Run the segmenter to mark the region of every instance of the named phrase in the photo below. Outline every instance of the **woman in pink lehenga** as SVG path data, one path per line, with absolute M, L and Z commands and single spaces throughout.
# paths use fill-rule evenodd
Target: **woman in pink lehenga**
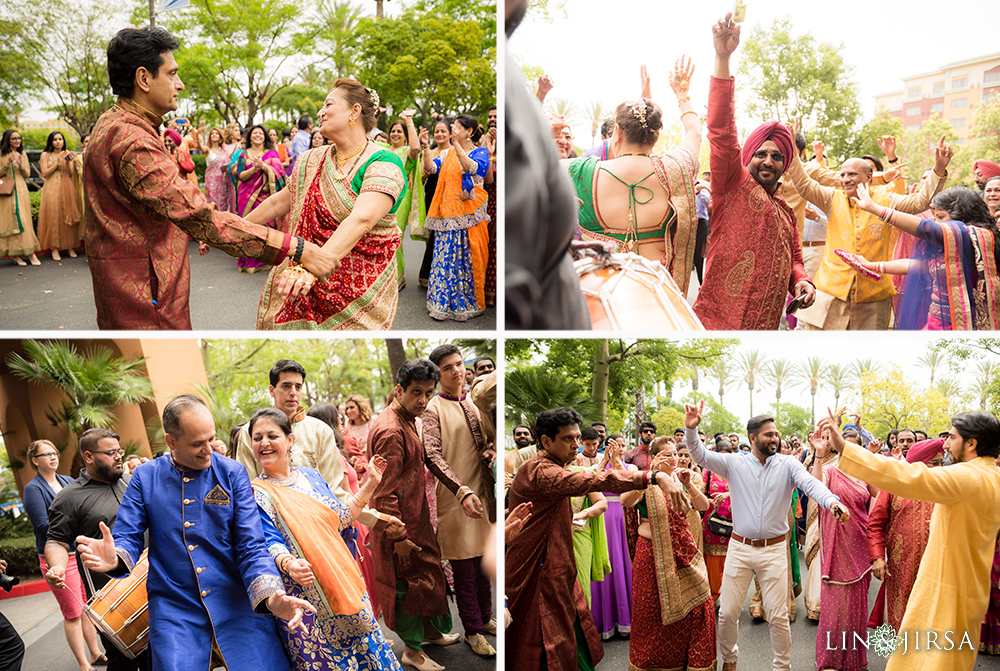
M 214 127 L 209 132 L 206 160 L 205 185 L 205 194 L 208 200 L 216 205 L 219 211 L 228 212 L 236 212 L 236 188 L 228 174 L 229 165 L 232 153 L 236 147 L 235 138 L 232 128 L 227 126 L 225 130 Z
M 871 576 L 867 547 L 868 502 L 879 490 L 847 475 L 834 466 L 823 466 L 823 460 L 831 450 L 829 439 L 814 434 L 810 439 L 817 456 L 811 473 L 831 490 L 850 513 L 850 519 L 843 524 L 830 512 L 821 509 L 819 521 L 822 580 L 820 595 L 821 610 L 816 647 L 816 668 L 820 671 L 866 671 L 868 667 L 866 648 L 855 640 L 867 641 L 867 597 Z M 859 433 L 852 427 L 843 431 L 844 439 L 861 444 Z
M 230 159 L 229 172 L 236 184 L 236 188 L 239 216 L 245 218 L 268 198 L 284 187 L 286 175 L 280 159 L 264 127 L 259 124 L 251 127 L 245 134 L 242 147 L 236 150 Z M 263 262 L 248 258 L 241 258 L 238 263 L 239 272 L 255 273 L 264 266 Z M 269 228 L 278 228 L 278 219 L 265 222 Z

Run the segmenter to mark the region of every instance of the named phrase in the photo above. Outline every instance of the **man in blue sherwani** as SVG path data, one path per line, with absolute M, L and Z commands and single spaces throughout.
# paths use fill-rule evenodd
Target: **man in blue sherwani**
M 170 454 L 136 468 L 118 513 L 113 535 L 102 522 L 103 539 L 78 538 L 78 550 L 89 568 L 120 577 L 133 569 L 145 545 L 143 533 L 149 531 L 149 636 L 153 670 L 210 670 L 213 649 L 230 671 L 249 669 L 287 671 L 291 666 L 269 612 L 301 627 L 302 607 L 316 612 L 309 603 L 286 595 L 273 559 L 269 556 L 246 468 L 214 452 L 210 444 L 216 433 L 213 419 L 205 403 L 196 396 L 184 395 L 174 398 L 163 411 L 163 425 Z

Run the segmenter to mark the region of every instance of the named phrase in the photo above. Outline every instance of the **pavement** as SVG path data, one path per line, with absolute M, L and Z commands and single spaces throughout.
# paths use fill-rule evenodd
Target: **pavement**
M 18 267 L 12 258 L 0 259 L 0 330 L 63 331 L 97 330 L 97 324 L 91 277 L 85 254 L 81 253 L 74 259 L 64 255 L 61 261 L 54 263 L 49 255 L 40 256 L 41 266 Z M 214 249 L 205 256 L 198 256 L 197 243 L 192 241 L 187 248 L 191 264 L 191 289 L 190 306 L 193 330 L 198 331 L 254 331 L 258 302 L 267 278 L 266 271 L 251 275 L 236 272 L 236 258 Z M 424 242 L 412 241 L 406 233 L 403 238 L 406 284 L 400 292 L 394 330 L 423 331 L 496 331 L 496 307 L 491 307 L 481 316 L 466 322 L 438 321 L 430 318 L 426 306 L 426 290 L 419 287 L 418 276 L 425 246 Z
M 62 627 L 62 617 L 57 603 L 52 594 L 47 592 L 8 599 L 0 599 L 0 611 L 13 625 L 24 641 L 26 652 L 21 671 L 78 671 L 78 666 L 68 647 Z M 425 652 L 438 663 L 451 670 L 474 671 L 494 671 L 497 667 L 497 657 L 483 658 L 474 654 L 469 646 L 460 640 L 457 644 L 447 647 L 425 646 Z M 383 634 L 399 658 L 404 648 L 401 641 L 392 631 L 387 629 L 380 617 Z M 454 625 L 453 631 L 463 631 L 454 600 L 449 600 Z M 487 639 L 493 646 L 497 646 L 496 637 L 487 635 Z M 412 667 L 406 666 L 406 670 L 412 671 Z
M 749 593 L 739 621 L 739 660 L 738 671 L 766 671 L 771 669 L 773 657 L 771 650 L 768 624 L 761 620 L 754 620 L 749 613 Z M 798 618 L 791 624 L 792 646 L 792 659 L 791 668 L 796 671 L 816 669 L 816 641 L 819 630 L 818 624 L 806 618 L 803 598 L 800 594 L 797 600 Z M 603 643 L 605 656 L 596 668 L 610 671 L 628 669 L 628 640 L 616 636 Z M 1000 657 L 980 654 L 974 669 L 1000 671 Z M 871 650 L 867 653 L 868 671 L 885 671 L 886 660 Z M 868 597 L 868 613 L 874 603 L 882 583 L 876 579 L 872 579 Z M 801 568 L 801 574 L 804 578 L 807 574 L 803 558 Z M 719 656 L 718 669 L 722 668 L 722 660 Z

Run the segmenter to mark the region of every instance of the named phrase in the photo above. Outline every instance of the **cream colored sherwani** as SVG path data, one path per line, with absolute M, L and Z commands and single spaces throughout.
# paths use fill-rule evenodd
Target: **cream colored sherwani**
M 476 406 L 467 398 L 460 401 L 451 400 L 441 393 L 431 400 L 422 416 L 422 438 L 427 449 L 438 449 L 459 480 L 467 486 L 484 502 L 489 500 L 484 470 L 483 454 L 488 447 L 482 415 Z M 482 556 L 490 531 L 491 524 L 485 510 L 483 518 L 475 519 L 465 516 L 459 500 L 438 483 L 437 496 L 438 527 L 437 536 L 442 559 L 469 559 Z

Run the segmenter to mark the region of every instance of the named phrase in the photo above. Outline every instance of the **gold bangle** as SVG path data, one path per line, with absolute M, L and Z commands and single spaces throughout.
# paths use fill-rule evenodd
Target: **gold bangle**
M 682 96 L 684 97 L 680 97 L 677 99 L 678 105 L 682 104 L 686 102 L 690 102 L 691 98 L 690 96 Z
M 357 494 L 352 494 L 352 498 L 357 506 L 363 509 L 367 507 L 369 502 L 368 500 L 364 500 L 360 498 Z
M 694 115 L 697 117 L 697 113 L 692 110 L 689 110 L 682 113 L 680 117 L 682 121 L 684 117 L 689 114 Z

